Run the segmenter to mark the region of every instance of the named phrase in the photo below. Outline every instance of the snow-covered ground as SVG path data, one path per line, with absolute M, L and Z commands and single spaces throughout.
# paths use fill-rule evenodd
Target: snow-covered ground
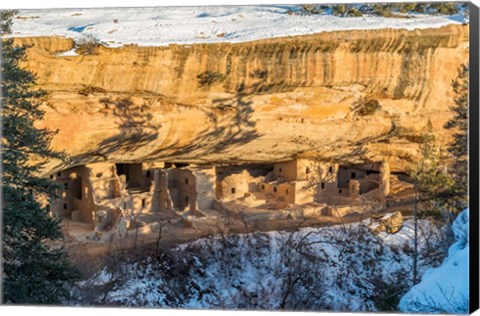
M 424 275 L 421 282 L 415 286 L 401 299 L 400 306 L 401 310 L 407 312 L 425 312 L 448 313 L 468 313 L 469 287 L 469 250 L 468 227 L 468 209 L 462 212 L 457 218 L 452 227 L 456 242 L 449 249 L 448 256 L 442 264 L 437 268 L 428 270 Z
M 14 20 L 11 36 L 19 37 L 32 36 L 60 36 L 80 39 L 86 36 L 93 36 L 108 46 L 115 47 L 127 44 L 137 44 L 141 46 L 162 46 L 174 43 L 185 44 L 193 43 L 240 42 L 276 37 L 292 36 L 339 30 L 394 28 L 398 29 L 437 28 L 445 25 L 462 23 L 464 16 L 439 16 L 417 15 L 412 18 L 354 17 L 337 17 L 330 15 L 306 15 L 288 14 L 288 11 L 299 9 L 295 6 L 213 6 L 205 7 L 170 7 L 106 9 L 79 9 L 21 10 Z
M 366 223 L 318 228 L 306 228 L 294 233 L 281 232 L 259 233 L 206 238 L 182 245 L 173 250 L 123 263 L 124 257 L 114 258 L 109 266 L 96 276 L 80 283 L 74 294 L 79 300 L 71 303 L 81 305 L 95 304 L 152 307 L 275 309 L 353 311 L 371 311 L 396 309 L 399 299 L 411 286 L 413 235 L 413 223 L 409 219 L 396 235 L 383 233 L 375 237 L 366 226 Z M 433 266 L 438 265 L 446 255 L 437 249 L 446 249 L 447 231 L 426 221 L 420 221 L 420 275 Z

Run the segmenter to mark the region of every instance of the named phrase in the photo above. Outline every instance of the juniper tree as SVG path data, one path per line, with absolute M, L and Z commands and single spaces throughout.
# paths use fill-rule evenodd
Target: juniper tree
M 453 183 L 452 179 L 442 166 L 440 152 L 440 148 L 436 144 L 436 140 L 431 122 L 429 120 L 421 135 L 420 154 L 420 158 L 417 163 L 412 166 L 409 171 L 409 175 L 412 179 L 415 185 L 414 225 L 414 238 L 413 265 L 413 283 L 416 284 L 418 280 L 418 217 L 431 216 L 435 218 L 448 218 L 449 213 L 445 212 L 445 207 L 448 202 Z
M 48 159 L 61 157 L 60 153 L 51 150 L 50 142 L 53 135 L 51 131 L 35 127 L 34 122 L 42 119 L 44 113 L 39 106 L 44 100 L 46 93 L 36 87 L 36 79 L 33 73 L 21 67 L 19 63 L 25 58 L 27 47 L 15 45 L 13 39 L 1 39 L 1 74 L 2 108 L 1 112 L 2 126 L 2 225 L 3 232 L 2 253 L 3 271 L 2 275 L 3 303 L 10 304 L 58 304 L 69 295 L 66 285 L 77 277 L 77 272 L 69 263 L 65 252 L 56 241 L 62 238 L 59 222 L 48 216 L 47 207 L 40 202 L 40 197 L 52 197 L 55 187 L 52 181 L 39 175 Z M 0 11 L 0 26 L 2 35 L 10 32 L 11 22 L 15 11 Z
M 448 148 L 455 161 L 453 162 L 452 175 L 454 181 L 452 201 L 457 212 L 462 210 L 467 206 L 468 200 L 467 194 L 468 172 L 468 114 L 469 98 L 468 94 L 469 88 L 469 77 L 468 65 L 462 65 L 459 69 L 458 76 L 452 83 L 455 95 L 454 104 L 451 108 L 454 114 L 452 118 L 446 123 L 444 127 L 455 131 L 453 135 L 453 140 Z

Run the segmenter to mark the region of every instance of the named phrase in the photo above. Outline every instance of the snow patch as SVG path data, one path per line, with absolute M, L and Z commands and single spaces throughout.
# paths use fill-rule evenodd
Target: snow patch
M 421 28 L 436 28 L 450 24 L 460 24 L 464 22 L 455 16 L 417 16 L 413 18 L 386 18 L 374 16 L 354 17 L 338 17 L 330 15 L 304 15 L 288 14 L 288 11 L 296 11 L 298 6 L 215 6 L 205 7 L 190 7 L 117 8 L 20 10 L 21 19 L 14 19 L 11 37 L 44 36 L 56 36 L 69 37 L 78 40 L 86 36 L 93 36 L 106 45 L 112 47 L 116 47 L 128 44 L 136 44 L 140 46 L 163 46 L 171 44 L 211 43 L 222 42 L 242 42 L 277 37 L 295 36 L 330 31 L 361 29 L 377 29 L 390 28 L 411 30 Z
M 115 280 L 114 285 L 106 294 L 100 286 L 102 304 L 118 304 L 128 306 L 194 308 L 232 308 L 273 310 L 277 309 L 353 311 L 378 311 L 378 303 L 388 286 L 397 286 L 398 282 L 409 286 L 412 242 L 412 220 L 406 220 L 403 228 L 394 237 L 387 235 L 374 236 L 366 226 L 366 222 L 362 223 L 316 228 L 305 228 L 293 233 L 280 231 L 276 232 L 220 236 L 205 238 L 184 244 L 164 253 L 134 262 L 120 262 L 123 275 L 111 275 L 103 272 L 92 282 L 79 284 L 74 296 L 80 298 L 96 291 L 90 284 L 100 285 L 108 279 Z M 439 240 L 434 234 L 430 241 L 437 248 Z M 420 220 L 419 224 L 426 229 L 430 227 L 428 221 Z M 420 275 L 431 265 L 421 259 L 423 266 Z M 96 301 L 85 301 L 85 305 L 94 305 Z M 420 252 L 425 246 L 421 241 Z
M 399 305 L 400 309 L 405 312 L 422 312 L 445 313 L 468 313 L 469 287 L 469 252 L 468 229 L 468 209 L 465 209 L 457 218 L 453 224 L 452 228 L 456 241 L 449 249 L 448 256 L 439 267 L 428 270 L 424 275 L 420 283 L 416 285 L 406 294 L 402 298 Z
M 78 56 L 77 52 L 76 54 L 76 50 L 75 48 L 68 51 L 62 52 L 56 54 L 57 57 L 63 57 L 74 56 Z

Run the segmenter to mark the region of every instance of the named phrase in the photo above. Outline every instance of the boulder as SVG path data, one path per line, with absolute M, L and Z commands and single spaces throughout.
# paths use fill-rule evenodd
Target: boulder
M 401 213 L 397 211 L 393 213 L 389 213 L 385 215 L 379 220 L 380 224 L 380 226 L 383 226 L 386 232 L 390 234 L 394 234 L 400 230 L 403 224 L 403 217 Z

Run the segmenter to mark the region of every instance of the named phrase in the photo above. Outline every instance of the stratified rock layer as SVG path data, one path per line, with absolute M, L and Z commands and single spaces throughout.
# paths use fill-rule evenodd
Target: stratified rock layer
M 269 162 L 286 160 L 296 157 L 315 157 L 346 162 L 379 161 L 388 160 L 392 172 L 405 171 L 418 154 L 419 137 L 430 119 L 440 145 L 445 145 L 451 138 L 451 132 L 442 127 L 452 114 L 449 109 L 453 102 L 452 82 L 460 65 L 468 61 L 468 26 L 450 25 L 439 29 L 405 30 L 341 31 L 294 37 L 269 39 L 236 44 L 171 45 L 167 47 L 149 47 L 127 46 L 120 48 L 101 47 L 95 55 L 63 56 L 57 54 L 74 48 L 72 39 L 53 37 L 17 38 L 18 42 L 34 44 L 24 65 L 36 73 L 41 87 L 49 92 L 49 100 L 45 107 L 45 119 L 38 125 L 59 131 L 53 140 L 53 148 L 67 152 L 72 158 L 70 165 L 94 161 L 118 161 L 127 162 L 155 160 L 206 163 Z M 46 171 L 61 167 L 56 162 L 51 162 Z

